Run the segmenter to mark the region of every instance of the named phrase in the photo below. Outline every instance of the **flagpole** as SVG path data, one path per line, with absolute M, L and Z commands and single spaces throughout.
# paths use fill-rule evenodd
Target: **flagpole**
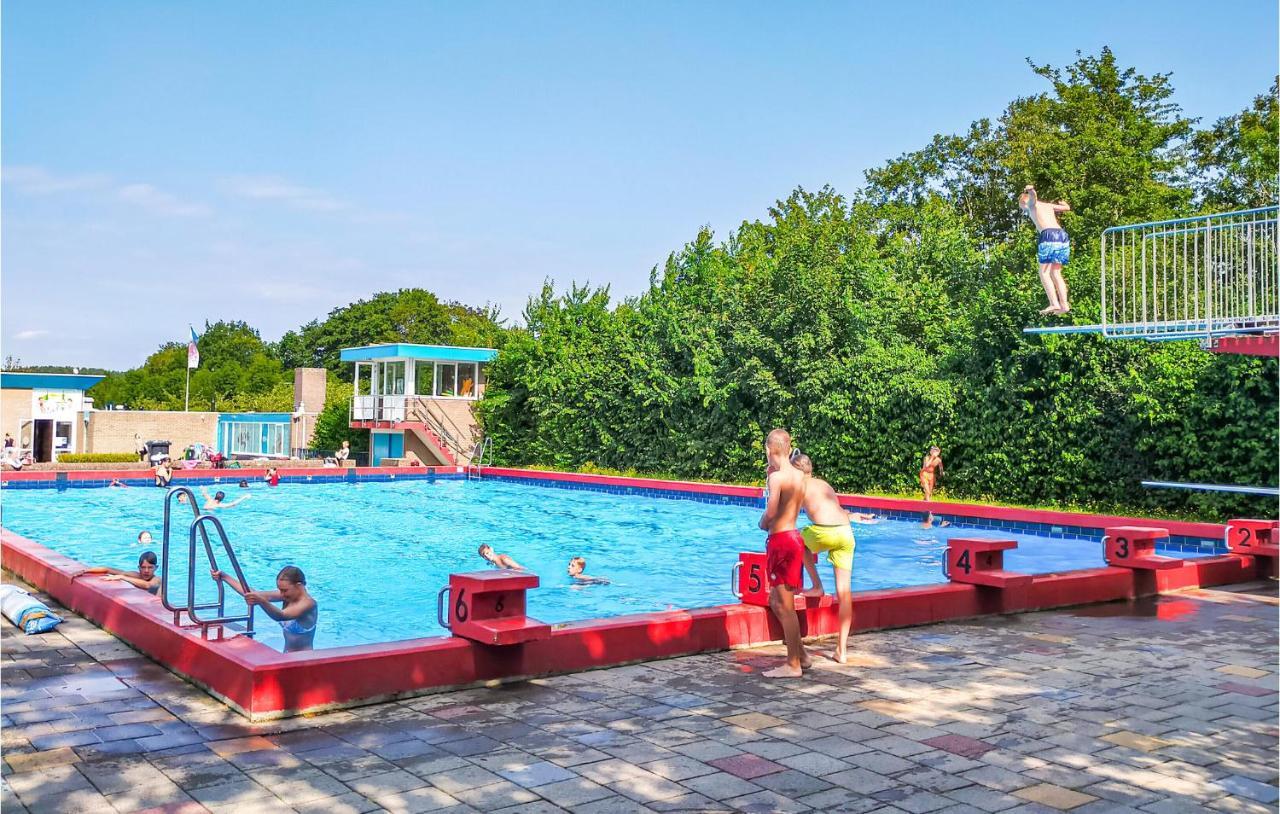
M 189 363 L 186 367 L 186 383 L 184 401 L 184 412 L 189 411 L 189 397 L 190 375 L 190 366 Z

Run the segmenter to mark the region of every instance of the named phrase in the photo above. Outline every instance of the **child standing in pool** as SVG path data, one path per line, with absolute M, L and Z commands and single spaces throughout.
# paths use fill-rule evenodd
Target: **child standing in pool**
M 275 591 L 247 591 L 238 580 L 216 569 L 210 571 L 215 582 L 224 582 L 244 597 L 248 605 L 257 607 L 281 625 L 285 641 L 284 652 L 312 650 L 315 632 L 318 620 L 318 604 L 306 589 L 306 579 L 302 570 L 294 566 L 286 566 L 277 574 Z M 278 601 L 283 603 L 283 608 L 276 608 L 273 603 Z

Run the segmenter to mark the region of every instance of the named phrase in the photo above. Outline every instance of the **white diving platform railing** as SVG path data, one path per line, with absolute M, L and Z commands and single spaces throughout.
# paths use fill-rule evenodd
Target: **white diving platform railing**
M 1214 484 L 1155 481 L 1142 481 L 1142 486 L 1150 488 L 1161 488 L 1221 492 L 1276 497 L 1280 497 L 1280 487 L 1266 487 Z
M 1277 227 L 1279 206 L 1251 210 L 1108 228 L 1101 235 L 1101 324 L 1075 332 L 1100 332 L 1108 338 L 1175 339 L 1199 339 L 1209 341 L 1218 336 L 1280 330 L 1280 231 Z

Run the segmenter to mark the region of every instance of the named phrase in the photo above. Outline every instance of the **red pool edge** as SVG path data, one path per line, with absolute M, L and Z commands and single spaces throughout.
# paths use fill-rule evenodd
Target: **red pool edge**
M 71 577 L 83 564 L 0 528 L 0 563 L 3 567 L 254 720 L 265 720 L 439 691 L 768 643 L 781 639 L 781 629 L 766 608 L 738 604 L 593 620 L 555 626 L 549 639 L 504 647 L 488 646 L 457 638 L 439 637 L 284 654 L 251 639 L 204 640 L 196 628 L 176 627 L 156 597 L 119 583 Z M 1185 561 L 1179 568 L 1153 572 L 1107 567 L 1035 576 L 1026 591 L 1010 592 L 953 583 L 854 593 L 854 630 L 866 631 L 1134 598 L 1172 591 L 1250 581 L 1266 575 L 1254 557 L 1231 555 Z M 925 507 L 955 515 L 1100 528 L 1133 523 L 1159 526 L 1182 536 L 1221 537 L 1221 525 L 1159 521 L 961 504 L 925 504 L 921 501 L 845 496 L 846 503 L 875 508 L 920 511 Z M 758 488 L 507 469 L 485 468 L 488 472 L 516 477 L 741 496 L 759 496 Z M 805 636 L 829 635 L 838 631 L 835 607 L 828 605 L 801 612 Z M 407 473 L 404 469 L 360 469 L 359 473 Z M 288 470 L 288 474 L 337 474 L 327 470 Z M 100 479 L 120 476 L 96 471 L 84 477 Z M 238 471 L 251 478 L 257 470 Z

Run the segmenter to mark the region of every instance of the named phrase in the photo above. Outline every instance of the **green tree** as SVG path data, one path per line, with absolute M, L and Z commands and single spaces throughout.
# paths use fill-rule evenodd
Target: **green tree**
M 1225 211 L 1276 205 L 1280 200 L 1280 188 L 1277 178 L 1280 173 L 1280 121 L 1277 117 L 1277 96 L 1280 91 L 1280 77 L 1276 78 L 1267 94 L 1256 96 L 1251 106 L 1234 115 L 1221 118 L 1210 128 L 1196 133 L 1192 142 L 1196 189 L 1201 206 L 1208 211 Z

